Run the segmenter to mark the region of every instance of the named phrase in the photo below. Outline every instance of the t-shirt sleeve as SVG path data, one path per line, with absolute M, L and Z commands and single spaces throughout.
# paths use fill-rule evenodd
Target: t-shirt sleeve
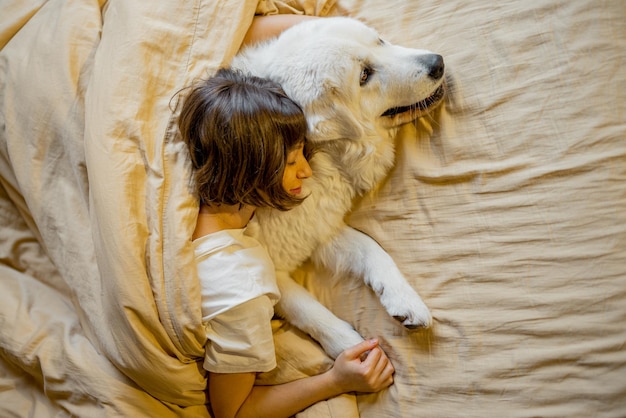
M 205 347 L 205 354 L 204 367 L 207 371 L 217 373 L 233 373 L 264 372 L 269 371 L 276 367 L 275 351 L 271 326 L 271 320 L 274 314 L 273 303 L 267 295 L 262 295 L 234 307 L 214 317 L 204 325 L 208 340 Z

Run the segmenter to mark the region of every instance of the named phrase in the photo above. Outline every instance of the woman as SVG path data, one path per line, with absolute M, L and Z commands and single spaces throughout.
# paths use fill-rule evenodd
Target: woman
M 279 295 L 272 261 L 260 243 L 243 233 L 257 207 L 269 207 L 286 211 L 303 201 L 302 182 L 312 173 L 304 154 L 305 138 L 307 126 L 302 110 L 284 94 L 280 86 L 270 81 L 222 69 L 212 78 L 192 88 L 183 105 L 179 120 L 181 134 L 189 149 L 193 170 L 193 186 L 201 205 L 193 237 L 202 291 L 202 312 L 207 338 L 204 367 L 209 373 L 209 397 L 215 417 L 289 417 L 318 401 L 351 391 L 376 392 L 393 383 L 393 367 L 375 340 L 368 340 L 345 351 L 337 358 L 332 368 L 324 373 L 277 386 L 254 386 L 256 373 L 272 370 L 276 365 L 270 320 Z

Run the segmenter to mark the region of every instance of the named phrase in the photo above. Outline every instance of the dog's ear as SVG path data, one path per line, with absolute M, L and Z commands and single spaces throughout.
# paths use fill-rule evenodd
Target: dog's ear
M 358 108 L 358 104 L 345 104 L 337 94 L 333 94 L 333 89 L 331 88 L 324 94 L 325 100 L 315 100 L 306 111 L 309 128 L 309 137 L 314 142 L 320 142 L 337 139 L 350 139 L 354 140 L 364 136 L 364 130 L 361 124 L 353 112 Z

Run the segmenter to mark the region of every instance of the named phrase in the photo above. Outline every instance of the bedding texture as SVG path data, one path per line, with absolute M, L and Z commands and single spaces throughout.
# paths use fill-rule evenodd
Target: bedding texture
M 372 292 L 350 276 L 339 279 L 305 265 L 299 273 L 303 285 L 365 337 L 378 337 L 396 368 L 395 384 L 382 393 L 347 395 L 308 408 L 301 417 L 590 417 L 626 417 L 626 71 L 626 9 L 621 1 L 476 1 L 472 2 L 379 0 L 130 2 L 126 1 L 4 0 L 0 8 L 0 417 L 97 416 L 207 417 L 199 286 L 190 239 L 198 209 L 188 190 L 188 164 L 174 124 L 180 89 L 226 64 L 238 50 L 255 14 L 302 13 L 313 15 L 347 15 L 361 19 L 393 43 L 435 51 L 445 57 L 451 94 L 438 112 L 402 128 L 397 138 L 397 166 L 376 191 L 356 201 L 348 223 L 375 238 L 391 255 L 433 312 L 434 324 L 429 330 L 409 332 L 387 316 Z M 314 341 L 286 324 L 275 322 L 278 369 L 259 378 L 268 384 L 319 372 L 331 363 Z

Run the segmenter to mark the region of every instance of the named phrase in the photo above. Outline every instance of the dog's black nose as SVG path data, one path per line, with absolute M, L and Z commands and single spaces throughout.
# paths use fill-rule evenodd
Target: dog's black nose
M 429 54 L 422 57 L 422 61 L 428 70 L 428 73 L 430 77 L 436 80 L 440 79 L 443 76 L 445 68 L 444 61 L 442 56 L 438 54 Z

